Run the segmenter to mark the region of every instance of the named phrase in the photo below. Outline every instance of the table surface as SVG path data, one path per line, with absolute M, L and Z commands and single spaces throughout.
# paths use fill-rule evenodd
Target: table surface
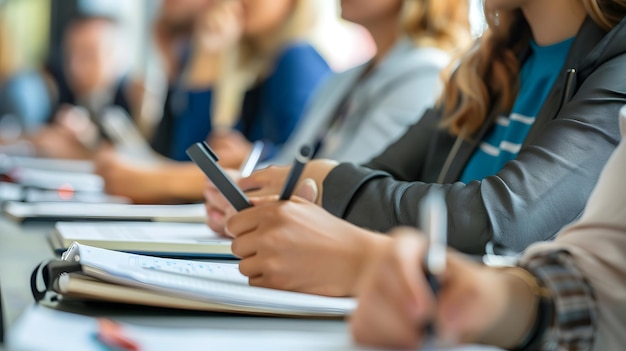
M 212 328 L 246 330 L 258 330 L 260 324 L 264 330 L 311 331 L 328 332 L 347 332 L 347 323 L 339 320 L 320 320 L 262 317 L 200 312 L 191 312 L 150 308 L 132 308 L 108 305 L 104 306 L 79 304 L 60 305 L 60 309 L 90 316 L 100 316 L 113 317 L 119 321 L 148 326 L 169 326 L 197 328 Z M 50 223 L 36 223 L 20 225 L 0 216 L 0 284 L 2 292 L 5 326 L 7 333 L 25 310 L 33 305 L 34 301 L 30 291 L 30 273 L 42 260 L 53 258 L 54 254 L 47 240 L 47 235 L 54 226 Z M 1 345 L 0 350 L 4 350 Z
M 323 338 L 344 339 L 348 336 L 348 324 L 342 320 L 324 320 L 265 317 L 190 311 L 184 311 L 142 307 L 124 307 L 119 305 L 103 304 L 66 303 L 57 307 L 57 309 L 93 317 L 109 317 L 121 322 L 139 326 L 158 327 L 169 329 L 174 328 L 183 328 L 209 330 L 216 332 L 224 331 L 239 334 L 243 331 L 253 331 L 257 333 L 290 332 L 303 332 Z M 47 238 L 53 227 L 53 223 L 29 223 L 20 225 L 0 216 L 0 283 L 2 293 L 5 322 L 5 336 L 24 312 L 35 305 L 30 289 L 30 273 L 40 262 L 55 257 Z M 482 347 L 459 348 L 459 350 L 472 351 L 487 349 Z M 261 345 L 254 345 L 260 349 L 268 348 Z M 5 347 L 0 344 L 0 351 L 4 351 Z

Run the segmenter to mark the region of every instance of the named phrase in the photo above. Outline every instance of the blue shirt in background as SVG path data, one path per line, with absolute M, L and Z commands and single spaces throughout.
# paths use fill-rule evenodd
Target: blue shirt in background
M 510 116 L 499 116 L 494 127 L 485 137 L 469 161 L 460 179 L 464 184 L 476 180 L 481 180 L 488 176 L 494 175 L 502 169 L 505 163 L 516 158 L 526 137 L 534 123 L 536 115 L 538 114 L 562 69 L 574 39 L 571 38 L 562 42 L 548 46 L 540 46 L 531 41 L 531 54 L 523 64 L 520 74 L 520 89 Z
M 44 79 L 38 72 L 33 72 L 25 71 L 17 74 L 11 77 L 0 85 L 0 120 L 11 117 L 25 132 L 36 130 L 45 124 L 52 110 L 50 95 Z
M 278 56 L 274 69 L 267 78 L 249 90 L 244 97 L 241 117 L 235 127 L 250 141 L 263 140 L 270 145 L 278 147 L 285 143 L 299 121 L 310 97 L 323 79 L 331 73 L 331 69 L 319 53 L 309 43 L 294 43 L 288 47 Z M 188 161 L 185 150 L 194 143 L 206 140 L 211 131 L 211 111 L 212 91 L 208 89 L 203 91 L 190 91 L 182 94 L 186 107 L 169 121 L 164 121 L 156 136 L 171 133 L 171 139 L 165 147 L 161 146 L 157 151 L 167 150 L 164 155 L 179 161 Z M 175 104 L 177 99 L 174 92 L 170 98 L 170 103 Z M 268 157 L 275 153 L 270 151 Z
M 210 115 L 212 99 L 212 90 L 207 89 L 205 90 L 194 90 L 185 92 L 180 96 L 174 96 L 173 99 L 184 99 L 181 103 L 186 104 L 186 108 L 178 115 L 175 118 L 174 128 L 170 131 L 173 135 L 172 137 L 171 154 L 166 156 L 178 161 L 187 161 L 189 159 L 185 152 L 188 147 L 194 143 L 206 140 L 207 137 L 211 130 L 211 120 Z

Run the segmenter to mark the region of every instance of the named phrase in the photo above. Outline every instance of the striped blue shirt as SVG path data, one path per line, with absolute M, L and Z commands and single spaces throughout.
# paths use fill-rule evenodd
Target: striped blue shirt
M 516 158 L 526 137 L 532 126 L 538 113 L 546 99 L 564 65 L 569 51 L 573 42 L 573 38 L 548 46 L 540 46 L 531 41 L 531 54 L 524 63 L 520 73 L 520 89 L 510 116 L 501 116 L 497 119 L 494 127 L 485 137 L 470 159 L 460 179 L 464 184 L 476 180 L 481 180 L 488 176 L 494 175 L 502 169 L 505 163 Z

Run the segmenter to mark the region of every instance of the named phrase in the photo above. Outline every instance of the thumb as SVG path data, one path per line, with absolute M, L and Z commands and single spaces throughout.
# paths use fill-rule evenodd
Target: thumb
M 310 178 L 306 178 L 302 183 L 296 192 L 296 195 L 308 201 L 315 203 L 317 200 L 319 193 L 318 187 L 316 182 Z

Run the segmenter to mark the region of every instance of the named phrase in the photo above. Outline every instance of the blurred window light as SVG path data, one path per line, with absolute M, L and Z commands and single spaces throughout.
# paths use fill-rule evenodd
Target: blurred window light
M 470 21 L 471 25 L 472 35 L 476 38 L 480 37 L 486 29 L 487 25 L 485 20 L 483 7 L 484 5 L 484 0 L 470 0 Z

